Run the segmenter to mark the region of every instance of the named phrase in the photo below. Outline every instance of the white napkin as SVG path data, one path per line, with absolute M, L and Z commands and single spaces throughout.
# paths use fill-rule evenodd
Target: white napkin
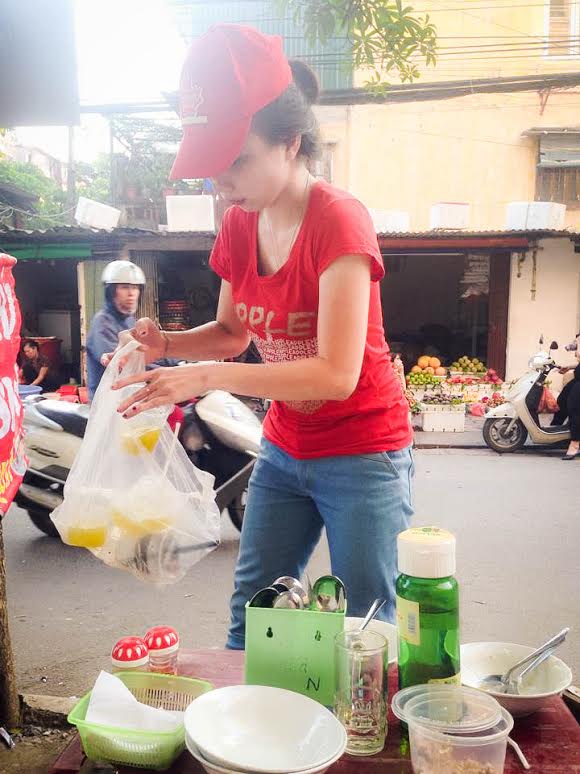
M 86 722 L 133 730 L 161 732 L 170 732 L 176 730 L 183 722 L 184 713 L 179 711 L 169 711 L 150 707 L 137 701 L 130 691 L 119 678 L 102 670 L 93 688 L 86 716 Z

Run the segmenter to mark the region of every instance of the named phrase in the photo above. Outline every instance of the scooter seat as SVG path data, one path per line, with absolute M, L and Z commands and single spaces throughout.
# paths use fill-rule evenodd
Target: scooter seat
M 85 437 L 84 436 L 88 419 L 88 406 L 49 400 L 36 403 L 36 408 L 39 413 L 61 426 L 64 431 L 81 438 Z

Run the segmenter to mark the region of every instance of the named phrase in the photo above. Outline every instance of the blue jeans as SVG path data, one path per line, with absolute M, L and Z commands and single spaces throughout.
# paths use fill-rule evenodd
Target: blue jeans
M 395 621 L 396 536 L 408 527 L 412 511 L 412 480 L 414 468 L 411 447 L 399 451 L 303 460 L 295 459 L 263 438 L 260 454 L 250 481 L 235 578 L 235 589 L 231 602 L 231 618 L 227 647 L 233 649 L 245 649 L 245 604 L 257 590 L 272 583 L 278 576 L 289 575 L 300 579 L 325 526 L 329 545 L 332 572 L 344 581 L 347 593 L 348 615 L 363 617 L 375 597 L 387 598 L 387 602 L 378 617 Z

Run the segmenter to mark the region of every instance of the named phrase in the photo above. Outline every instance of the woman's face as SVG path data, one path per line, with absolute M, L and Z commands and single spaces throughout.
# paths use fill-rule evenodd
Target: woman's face
M 214 178 L 214 183 L 218 193 L 230 205 L 237 205 L 248 211 L 259 211 L 273 204 L 288 183 L 297 152 L 298 141 L 290 145 L 271 145 L 257 135 L 250 133 L 237 159 L 229 169 Z
M 38 350 L 34 347 L 29 345 L 25 345 L 23 349 L 24 354 L 27 359 L 33 360 L 37 357 L 38 353 Z

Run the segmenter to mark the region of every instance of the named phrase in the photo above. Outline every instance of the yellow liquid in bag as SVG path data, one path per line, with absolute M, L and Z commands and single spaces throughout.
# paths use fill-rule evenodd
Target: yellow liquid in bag
M 156 446 L 159 440 L 161 432 L 161 428 L 144 428 L 133 433 L 127 433 L 122 435 L 121 440 L 121 444 L 124 451 L 133 456 L 139 455 L 144 450 L 151 454 Z
M 113 522 L 118 528 L 135 537 L 140 537 L 161 532 L 171 526 L 171 520 L 166 517 L 150 518 L 137 521 L 118 511 L 113 511 Z
M 102 547 L 106 539 L 107 530 L 105 526 L 83 527 L 85 526 L 74 526 L 68 528 L 67 539 L 67 543 L 73 546 L 87 548 L 98 548 Z

